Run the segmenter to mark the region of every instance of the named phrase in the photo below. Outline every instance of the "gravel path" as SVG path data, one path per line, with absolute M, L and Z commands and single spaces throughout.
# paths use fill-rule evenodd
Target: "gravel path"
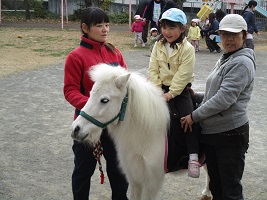
M 65 100 L 62 93 L 63 81 L 63 63 L 31 71 L 27 71 L 0 79 L 0 100 L 1 104 L 0 111 L 0 182 L 0 200 L 63 200 L 72 199 L 71 186 L 71 177 L 73 166 L 72 140 L 70 136 L 70 126 L 72 122 L 73 109 Z M 266 134 L 267 126 L 266 102 L 267 96 L 267 75 L 266 60 L 267 52 L 257 51 L 257 75 L 255 87 L 249 109 L 251 130 L 251 144 L 246 159 L 246 167 L 243 180 L 244 192 L 247 200 L 267 200 L 267 169 L 265 161 L 267 138 Z M 164 200 L 181 200 L 198 199 L 205 184 L 205 172 L 202 171 L 201 177 L 197 179 L 188 178 L 186 174 L 175 175 L 167 174 L 159 199 Z M 203 90 L 206 77 L 220 54 L 211 54 L 204 50 L 197 53 L 197 61 L 195 71 L 196 78 L 193 86 L 195 90 Z M 131 70 L 139 70 L 145 73 L 149 60 L 149 50 L 138 49 L 138 50 L 123 52 L 126 62 Z M 92 184 L 90 200 L 105 200 L 110 199 L 110 189 L 107 177 L 103 186 L 99 182 L 99 173 L 96 169 Z

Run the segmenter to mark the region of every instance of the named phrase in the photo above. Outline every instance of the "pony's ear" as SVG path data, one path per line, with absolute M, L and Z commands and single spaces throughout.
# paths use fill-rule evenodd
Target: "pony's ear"
M 121 75 L 116 78 L 115 80 L 115 84 L 118 89 L 120 89 L 125 85 L 126 85 L 127 82 L 130 76 L 130 73 L 122 75 Z

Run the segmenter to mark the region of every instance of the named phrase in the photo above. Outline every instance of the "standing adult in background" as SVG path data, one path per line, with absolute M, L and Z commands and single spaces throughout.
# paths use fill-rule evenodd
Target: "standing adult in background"
M 111 44 L 106 42 L 109 31 L 109 19 L 107 14 L 99 8 L 89 7 L 82 12 L 81 19 L 81 30 L 82 34 L 81 39 L 80 46 L 70 52 L 66 59 L 64 71 L 64 95 L 66 100 L 75 108 L 74 119 L 79 115 L 80 111 L 84 106 L 90 97 L 90 92 L 94 84 L 87 72 L 95 65 L 101 63 L 106 63 L 111 65 L 108 67 L 115 67 L 119 65 L 127 68 L 124 60 L 120 51 Z M 76 141 L 74 141 L 72 148 L 74 155 L 74 168 L 72 176 L 72 182 L 73 200 L 88 200 L 89 197 L 91 178 L 95 171 L 98 157 L 103 151 L 103 155 L 106 160 L 106 168 L 112 192 L 111 200 L 127 200 L 127 195 L 128 184 L 125 176 L 122 172 L 119 166 L 115 146 L 106 129 L 104 129 L 100 138 L 100 142 L 93 147 Z
M 172 0 L 168 0 L 165 4 L 159 17 L 159 21 L 161 18 L 163 13 L 169 9 L 172 8 L 178 8 L 177 4 Z
M 162 12 L 165 5 L 165 1 L 163 0 L 151 0 L 148 5 L 148 7 L 145 13 L 145 17 L 147 21 L 150 21 L 150 29 L 153 28 L 157 28 L 158 31 L 159 29 L 158 24 L 159 18 Z
M 247 24 L 247 31 L 248 33 L 247 38 L 245 44 L 245 46 L 254 50 L 254 46 L 253 35 L 254 31 L 257 35 L 261 34 L 258 32 L 258 29 L 255 23 L 255 16 L 253 11 L 254 11 L 257 5 L 257 2 L 253 0 L 250 0 L 248 4 L 244 9 L 242 13 L 243 16 Z
M 246 22 L 241 15 L 235 14 L 227 14 L 221 21 L 219 27 L 219 34 L 221 38 L 221 44 L 225 52 L 217 62 L 208 77 L 206 83 L 205 93 L 198 93 L 192 94 L 196 102 L 200 103 L 199 107 L 190 114 L 181 118 L 181 123 L 185 130 L 192 129 L 192 124 L 199 122 L 201 126 L 202 130 L 200 141 L 203 145 L 210 181 L 209 186 L 214 200 L 244 200 L 243 193 L 243 188 L 241 182 L 245 166 L 245 155 L 249 146 L 249 129 L 248 106 L 253 89 L 256 70 L 256 65 L 255 54 L 253 50 L 248 48 L 243 48 L 247 33 L 247 26 Z
M 141 0 L 139 3 L 137 10 L 135 14 L 136 15 L 140 15 L 142 19 L 143 18 L 144 20 L 145 16 L 145 13 L 148 7 L 148 5 L 150 1 L 151 0 Z M 148 20 L 146 24 L 143 28 L 142 35 L 142 39 L 144 43 L 147 43 L 148 31 L 149 26 L 149 22 Z

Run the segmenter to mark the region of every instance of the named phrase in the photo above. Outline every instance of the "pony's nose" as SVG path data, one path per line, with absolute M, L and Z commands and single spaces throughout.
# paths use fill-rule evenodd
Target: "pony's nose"
M 73 133 L 75 136 L 79 134 L 80 128 L 79 126 L 76 126 L 73 132 Z

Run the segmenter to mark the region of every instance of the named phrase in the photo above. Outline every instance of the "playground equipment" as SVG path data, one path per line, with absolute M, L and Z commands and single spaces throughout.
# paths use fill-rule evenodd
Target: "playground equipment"
M 223 2 L 216 0 L 212 0 L 214 1 L 210 1 L 203 3 L 203 5 L 199 12 L 198 11 L 197 16 L 201 21 L 205 21 L 208 16 L 211 12 L 216 12 L 216 10 L 221 8 L 221 3 Z

